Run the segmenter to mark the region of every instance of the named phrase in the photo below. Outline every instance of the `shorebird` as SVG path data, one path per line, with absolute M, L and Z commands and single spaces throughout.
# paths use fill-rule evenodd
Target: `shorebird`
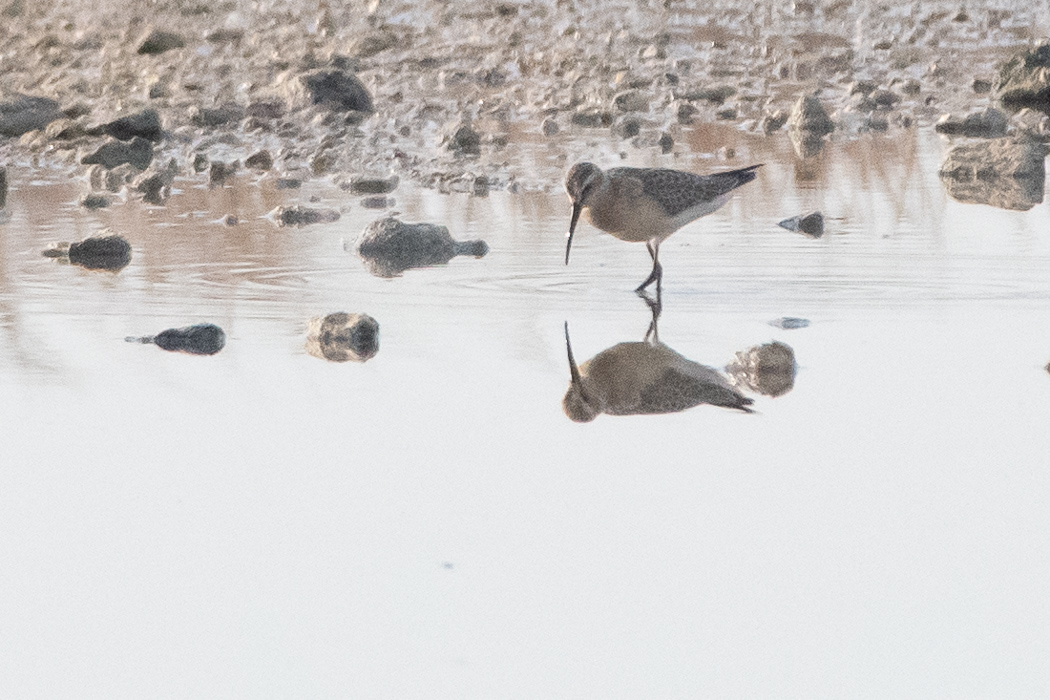
M 733 387 L 723 375 L 713 368 L 691 361 L 673 350 L 659 340 L 656 326 L 660 306 L 644 296 L 653 313 L 653 320 L 642 342 L 624 342 L 606 349 L 577 368 L 572 351 L 567 322 L 564 327 L 571 382 L 562 402 L 565 414 L 574 422 L 589 422 L 602 413 L 614 415 L 656 414 L 678 412 L 704 403 L 749 412 L 752 400 Z
M 619 167 L 604 171 L 592 163 L 576 163 L 568 172 L 565 185 L 572 204 L 572 216 L 568 232 L 565 261 L 567 266 L 573 234 L 582 211 L 586 210 L 590 221 L 594 226 L 626 242 L 645 242 L 653 263 L 652 273 L 635 291 L 641 291 L 656 281 L 659 292 L 663 269 L 658 260 L 659 245 L 681 227 L 716 210 L 728 201 L 733 190 L 755 179 L 760 164 L 740 169 L 703 176 L 688 172 L 666 169 Z

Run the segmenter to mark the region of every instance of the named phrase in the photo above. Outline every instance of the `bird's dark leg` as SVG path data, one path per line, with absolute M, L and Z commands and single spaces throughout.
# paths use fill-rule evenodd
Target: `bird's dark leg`
M 658 244 L 653 245 L 651 241 L 647 241 L 646 246 L 653 260 L 654 265 L 649 276 L 635 291 L 639 292 L 643 290 L 655 281 L 657 285 L 658 298 L 660 294 L 662 274 L 662 268 L 658 261 Z
M 652 317 L 651 322 L 644 337 L 644 341 L 648 343 L 659 342 L 657 323 L 662 310 L 662 304 L 659 294 L 654 298 L 644 290 L 635 293 L 644 300 L 651 312 Z

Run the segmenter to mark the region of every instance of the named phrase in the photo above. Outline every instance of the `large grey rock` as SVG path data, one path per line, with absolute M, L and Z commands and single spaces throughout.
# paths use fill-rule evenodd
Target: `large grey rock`
M 155 109 L 148 108 L 138 112 L 118 118 L 105 124 L 95 127 L 87 132 L 95 135 L 104 134 L 123 141 L 128 141 L 137 136 L 155 142 L 160 141 L 162 136 L 162 126 L 159 114 Z
M 460 242 L 453 240 L 446 226 L 423 223 L 410 224 L 402 222 L 393 217 L 387 217 L 373 222 L 364 229 L 356 244 L 357 252 L 364 260 L 370 272 L 374 275 L 387 278 L 397 276 L 407 269 L 444 264 L 457 255 L 469 255 L 482 258 L 488 251 L 488 245 L 482 240 Z
M 355 111 L 369 113 L 375 112 L 372 97 L 365 86 L 352 72 L 336 69 L 318 71 L 301 76 L 300 80 L 309 92 L 313 104 L 324 106 L 336 111 Z
M 312 318 L 309 323 L 306 346 L 307 352 L 313 356 L 333 362 L 344 362 L 348 361 L 365 362 L 376 354 L 379 348 L 379 323 L 367 314 L 336 312 L 325 316 Z
M 153 146 L 151 142 L 141 137 L 135 136 L 129 143 L 111 138 L 92 153 L 85 156 L 81 159 L 81 164 L 99 164 L 108 170 L 126 163 L 131 165 L 140 170 L 146 170 L 153 159 Z
M 64 116 L 57 102 L 47 98 L 17 95 L 12 99 L 0 103 L 0 136 L 18 137 L 33 130 L 43 129 L 51 122 Z
M 1045 40 L 1033 48 L 1025 50 L 1005 63 L 1000 71 L 998 96 L 1004 105 L 1012 109 L 1024 107 L 1034 107 L 1050 113 L 1050 40 Z
M 1009 121 L 1006 113 L 994 108 L 989 107 L 968 114 L 963 117 L 951 114 L 944 114 L 935 125 L 935 130 L 940 133 L 952 135 L 986 138 L 997 138 L 1005 135 Z
M 962 202 L 986 204 L 1006 209 L 1025 211 L 1042 202 L 1045 179 L 1045 159 L 1048 149 L 1040 143 L 1001 138 L 955 146 L 949 150 L 939 172 L 940 176 L 949 195 Z

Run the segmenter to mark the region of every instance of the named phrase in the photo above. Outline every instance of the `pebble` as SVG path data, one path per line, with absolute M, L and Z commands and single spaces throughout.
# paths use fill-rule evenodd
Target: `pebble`
M 164 31 L 154 30 L 146 37 L 140 45 L 137 51 L 139 54 L 156 55 L 178 48 L 185 47 L 185 41 L 180 35 Z
M 824 217 L 820 211 L 815 211 L 805 215 L 796 216 L 783 220 L 778 223 L 779 226 L 788 230 L 802 233 L 813 238 L 820 238 L 824 233 Z
M 269 214 L 279 226 L 295 226 L 299 227 L 313 224 L 334 222 L 340 218 L 340 213 L 333 209 L 315 209 L 298 205 L 290 207 L 279 206 Z
M 112 169 L 126 163 L 142 171 L 146 170 L 153 159 L 153 146 L 151 142 L 141 137 L 135 136 L 128 142 L 111 138 L 92 153 L 85 156 L 81 159 L 81 164 L 98 164 L 107 169 Z
M 372 97 L 362 82 L 353 73 L 343 70 L 321 70 L 301 76 L 300 80 L 309 93 L 312 103 L 336 111 L 353 111 L 367 113 L 375 112 Z
M 163 349 L 169 351 L 198 355 L 214 355 L 225 347 L 226 336 L 223 330 L 218 326 L 210 323 L 203 323 L 179 328 L 167 329 L 154 336 L 134 337 L 124 338 L 128 342 L 134 342 L 146 344 L 154 344 Z
M 274 162 L 273 158 L 268 150 L 264 149 L 249 156 L 245 161 L 245 166 L 250 169 L 260 171 L 267 171 L 273 168 Z
M 321 317 L 311 318 L 308 325 L 306 351 L 313 356 L 333 362 L 364 362 L 375 356 L 379 349 L 379 324 L 375 319 L 367 314 L 357 313 L 337 312 Z

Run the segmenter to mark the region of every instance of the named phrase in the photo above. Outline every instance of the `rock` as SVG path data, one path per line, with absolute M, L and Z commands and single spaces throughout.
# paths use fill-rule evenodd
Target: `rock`
M 612 128 L 612 132 L 618 137 L 622 139 L 632 138 L 636 136 L 640 133 L 642 123 L 639 118 L 632 116 L 627 116 L 616 123 Z
M 160 117 L 156 110 L 149 108 L 136 113 L 119 118 L 88 130 L 89 134 L 96 135 L 106 134 L 122 141 L 128 141 L 137 136 L 155 142 L 161 141 L 162 135 L 162 127 Z
M 541 125 L 541 131 L 543 135 L 548 137 L 553 136 L 559 132 L 560 128 L 556 120 L 550 117 L 544 119 Z
M 178 170 L 177 161 L 173 157 L 164 168 L 152 173 L 144 173 L 133 182 L 132 188 L 143 195 L 143 200 L 149 204 L 162 205 L 170 195 L 170 189 Z
M 954 146 L 948 152 L 939 172 L 942 181 L 949 195 L 961 202 L 985 204 L 1011 210 L 1025 211 L 1042 202 L 1045 179 L 1045 159 L 1048 149 L 1040 143 L 1000 138 Z
M 789 137 L 798 156 L 804 159 L 811 157 L 819 153 L 824 148 L 824 137 L 833 131 L 835 127 L 817 97 L 809 95 L 801 97 L 793 107 L 788 120 Z
M 774 341 L 737 353 L 735 358 L 725 369 L 734 384 L 745 387 L 752 391 L 772 397 L 781 396 L 792 389 L 797 368 L 794 353 L 791 347 L 779 341 Z
M 375 319 L 366 314 L 338 312 L 321 317 L 315 317 L 310 320 L 307 333 L 306 350 L 310 355 L 333 362 L 344 362 L 349 361 L 364 362 L 376 355 L 379 348 L 379 324 Z
M 216 108 L 196 108 L 192 111 L 190 120 L 193 125 L 200 127 L 217 127 L 232 122 L 241 120 L 244 116 L 244 110 L 238 105 L 229 103 Z
M 101 209 L 109 206 L 110 202 L 109 198 L 102 194 L 94 193 L 90 193 L 80 199 L 80 205 L 88 209 Z
M 1025 50 L 1005 63 L 1000 71 L 998 97 L 1005 106 L 1011 109 L 1026 107 L 1037 108 L 1050 113 L 1050 40 L 1045 40 L 1035 47 Z
M 809 214 L 792 217 L 779 222 L 779 226 L 788 230 L 802 233 L 813 238 L 820 238 L 824 233 L 824 217 L 820 211 L 814 211 Z
M 228 227 L 231 227 L 239 225 L 240 221 L 236 215 L 228 214 L 223 217 L 220 220 L 222 224 Z
M 459 242 L 453 240 L 445 226 L 423 223 L 410 224 L 402 222 L 393 217 L 386 217 L 373 222 L 364 229 L 356 245 L 356 251 L 364 260 L 370 272 L 374 275 L 387 278 L 398 276 L 407 269 L 444 264 L 457 255 L 470 255 L 477 258 L 482 257 L 488 252 L 488 245 L 482 240 Z
M 611 113 L 601 110 L 587 109 L 576 112 L 571 116 L 570 121 L 572 124 L 586 128 L 599 128 L 612 126 L 613 121 L 613 117 Z
M 119 271 L 128 265 L 131 259 L 131 246 L 123 236 L 114 234 L 93 236 L 71 244 L 59 244 L 44 251 L 43 256 L 66 259 L 71 263 L 95 270 Z
M 879 83 L 877 81 L 869 79 L 862 79 L 852 83 L 849 88 L 849 94 L 852 95 L 859 94 L 867 96 L 874 92 L 879 87 Z
M 484 176 L 476 176 L 473 182 L 472 189 L 472 195 L 479 197 L 484 197 L 488 195 L 490 190 L 490 184 L 488 178 Z
M 361 206 L 367 209 L 384 209 L 393 207 L 397 203 L 395 199 L 382 196 L 371 196 L 363 198 L 360 202 Z
M 971 86 L 973 90 L 976 94 L 987 94 L 993 89 L 993 82 L 979 78 L 975 78 L 972 83 Z
M 461 154 L 476 155 L 480 153 L 480 135 L 474 129 L 468 120 L 464 120 L 455 127 L 451 135 L 447 139 L 447 149 L 456 153 Z
M 7 176 L 7 171 L 6 166 L 0 166 L 0 210 L 5 209 L 8 189 Z
M 112 169 L 108 169 L 99 164 L 92 165 L 88 170 L 88 180 L 93 190 L 103 189 L 114 193 L 118 192 L 127 184 L 133 181 L 141 172 L 131 164 L 124 163 Z
M 289 178 L 278 178 L 274 184 L 276 190 L 299 189 L 302 185 L 302 180 L 298 178 Z
M 278 119 L 284 115 L 287 110 L 286 106 L 281 100 L 263 100 L 250 103 L 246 108 L 244 113 L 246 117 L 262 120 L 273 120 Z
M 625 112 L 647 112 L 649 109 L 649 100 L 643 93 L 637 90 L 629 90 L 615 95 L 613 99 L 614 106 L 619 110 Z
M 94 152 L 81 158 L 81 164 L 99 164 L 108 169 L 112 169 L 122 164 L 128 163 L 139 170 L 146 170 L 153 159 L 153 147 L 150 141 L 136 135 L 129 143 L 111 138 Z
M 70 119 L 62 118 L 53 121 L 46 126 L 44 134 L 47 140 L 56 141 L 69 141 L 78 139 L 88 135 L 88 131 L 82 123 Z
M 261 171 L 267 171 L 273 168 L 274 161 L 268 150 L 263 149 L 248 157 L 245 161 L 245 166 L 250 169 Z
M 800 97 L 792 109 L 788 121 L 789 130 L 799 132 L 807 132 L 817 137 L 821 137 L 834 131 L 835 127 L 818 98 L 812 95 Z
M 666 132 L 662 132 L 656 144 L 660 147 L 662 153 L 666 154 L 671 152 L 673 150 L 674 140 L 670 134 Z
M 14 99 L 0 103 L 0 136 L 19 137 L 29 132 L 46 128 L 51 122 L 64 116 L 57 101 L 45 98 L 28 96 L 19 94 Z
M 152 343 L 167 351 L 175 351 L 198 355 L 214 355 L 224 348 L 226 340 L 225 332 L 218 326 L 208 323 L 204 323 L 173 329 L 168 329 L 154 336 L 134 337 L 127 337 L 125 341 L 147 344 Z
M 206 154 L 200 153 L 195 153 L 192 163 L 192 168 L 195 172 L 199 173 L 209 168 L 209 160 Z
M 807 327 L 810 325 L 810 321 L 804 318 L 790 317 L 780 317 L 780 318 L 769 321 L 769 325 L 786 330 L 798 329 Z
M 769 114 L 766 114 L 762 119 L 760 125 L 761 130 L 766 134 L 771 134 L 781 129 L 788 119 L 788 113 L 784 110 L 777 110 Z
M 352 73 L 342 70 L 321 70 L 303 76 L 299 79 L 309 92 L 312 103 L 336 111 L 354 111 L 368 113 L 374 112 L 373 99 L 362 82 Z
M 395 174 L 385 178 L 360 176 L 352 178 L 346 186 L 349 191 L 355 194 L 385 195 L 394 191 L 397 187 L 399 183 L 399 177 Z
M 961 118 L 952 114 L 944 114 L 935 125 L 935 130 L 939 133 L 984 138 L 997 138 L 1005 135 L 1009 121 L 1006 113 L 994 108 L 988 107 L 982 110 L 968 114 Z
M 910 97 L 913 97 L 919 94 L 921 90 L 921 84 L 916 79 L 906 79 L 901 85 L 900 89 L 902 93 Z
M 901 100 L 900 96 L 890 90 L 883 89 L 879 89 L 872 92 L 869 97 L 877 107 L 887 108 L 891 108 Z
M 699 111 L 699 109 L 693 105 L 687 102 L 680 102 L 675 110 L 676 120 L 679 124 L 687 125 L 692 123 Z
M 330 209 L 314 209 L 298 205 L 291 207 L 278 206 L 270 215 L 279 226 L 295 226 L 299 227 L 313 224 L 334 222 L 340 218 L 340 212 Z
M 142 54 L 155 55 L 160 54 L 173 49 L 185 47 L 185 42 L 180 35 L 169 32 L 154 30 L 145 38 L 138 48 L 137 53 Z
M 213 161 L 210 163 L 209 176 L 209 182 L 210 186 L 223 186 L 227 180 L 235 174 L 239 167 L 239 161 L 234 161 L 230 163 L 226 163 L 221 161 Z

